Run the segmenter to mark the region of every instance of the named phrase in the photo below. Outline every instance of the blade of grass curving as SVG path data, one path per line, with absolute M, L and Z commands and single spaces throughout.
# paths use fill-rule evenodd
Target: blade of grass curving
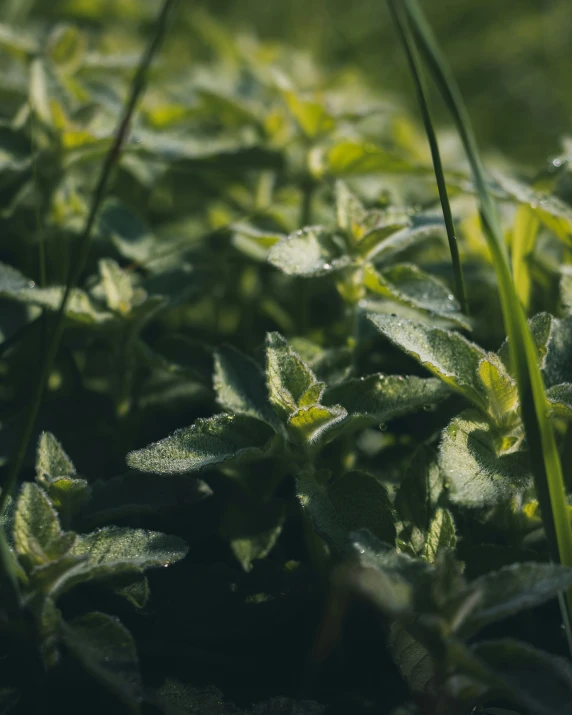
M 496 271 L 503 315 L 516 377 L 537 495 L 541 509 L 544 526 L 553 559 L 572 567 L 572 530 L 567 512 L 566 497 L 560 459 L 551 422 L 548 417 L 547 403 L 535 347 L 521 302 L 518 297 L 512 275 L 497 208 L 487 186 L 485 171 L 480 156 L 470 120 L 459 89 L 427 21 L 415 0 L 403 0 L 416 39 L 454 121 L 464 146 L 471 168 L 479 200 L 481 221 Z M 572 644 L 569 619 L 564 618 L 568 640 Z M 568 611 L 572 613 L 572 592 L 567 592 Z
M 402 43 L 407 59 L 414 85 L 432 157 L 436 181 L 448 239 L 455 280 L 455 290 L 463 311 L 468 316 L 469 309 L 453 218 L 448 195 L 439 147 L 431 116 L 424 80 L 423 70 L 411 32 L 407 15 L 404 11 L 402 4 L 399 0 L 388 0 L 388 6 Z
M 63 331 L 65 311 L 72 291 L 76 286 L 86 264 L 91 244 L 91 235 L 98 212 L 104 200 L 113 169 L 118 161 L 137 104 L 147 84 L 148 70 L 165 34 L 168 19 L 177 0 L 164 0 L 156 22 L 153 34 L 143 54 L 131 84 L 130 92 L 112 144 L 105 158 L 94 193 L 85 225 L 80 237 L 77 257 L 70 269 L 66 286 L 59 308 L 55 317 L 53 327 L 43 359 L 40 376 L 24 421 L 23 427 L 11 465 L 0 495 L 0 513 L 16 483 L 33 430 L 41 402 L 45 386 L 56 356 Z

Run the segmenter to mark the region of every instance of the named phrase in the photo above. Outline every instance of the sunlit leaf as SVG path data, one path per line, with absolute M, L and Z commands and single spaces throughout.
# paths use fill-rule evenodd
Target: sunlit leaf
M 344 253 L 345 247 L 342 238 L 326 229 L 319 227 L 306 227 L 287 237 L 273 246 L 268 255 L 269 262 L 273 265 L 289 275 L 306 277 L 326 275 L 340 270 L 350 265 L 352 261 L 350 257 Z

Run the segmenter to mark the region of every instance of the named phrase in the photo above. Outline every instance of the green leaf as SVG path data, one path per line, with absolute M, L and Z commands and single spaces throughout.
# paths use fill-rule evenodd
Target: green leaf
M 462 315 L 460 305 L 451 291 L 444 283 L 411 264 L 399 264 L 379 273 L 371 265 L 366 267 L 364 274 L 364 285 L 373 293 L 417 309 L 426 311 L 450 321 L 466 329 L 470 329 L 470 324 L 466 317 Z
M 133 209 L 117 199 L 113 198 L 106 201 L 99 217 L 99 224 L 102 232 L 109 235 L 113 244 L 124 258 L 143 263 L 150 259 L 156 251 L 156 239 L 150 229 Z
M 426 451 L 422 446 L 417 452 L 408 468 L 396 494 L 395 503 L 395 508 L 400 520 L 398 527 L 397 543 L 400 550 L 417 557 L 421 555 L 424 548 L 432 517 L 439 499 L 443 491 L 443 479 L 437 462 L 429 457 Z
M 330 407 L 326 407 L 322 405 L 315 404 L 308 407 L 301 407 L 288 417 L 287 426 L 294 439 L 302 444 L 307 443 L 311 445 L 317 445 L 324 442 L 328 437 L 333 436 L 332 431 L 344 421 L 347 416 L 346 410 L 338 405 Z
M 102 280 L 102 283 L 108 308 L 113 311 L 123 315 L 130 313 L 134 305 L 135 293 L 130 275 L 119 266 L 116 261 L 109 259 L 102 259 L 99 263 L 99 268 Z
M 334 119 L 322 103 L 311 99 L 306 99 L 298 95 L 292 91 L 284 91 L 283 94 L 288 108 L 304 133 L 310 139 L 314 139 L 330 132 L 334 129 L 335 125 Z
M 364 427 L 382 424 L 398 416 L 436 404 L 447 398 L 450 392 L 446 385 L 434 378 L 425 379 L 414 376 L 407 376 L 374 374 L 370 376 L 346 380 L 335 387 L 326 388 L 321 402 L 327 406 L 340 405 L 346 410 L 349 416 L 344 424 L 344 428 L 358 429 Z
M 330 499 L 342 522 L 347 533 L 363 528 L 367 529 L 378 538 L 390 544 L 395 543 L 395 518 L 387 488 L 373 476 L 364 472 L 354 471 L 347 472 L 332 480 L 327 485 L 327 491 Z
M 444 604 L 445 609 L 456 610 L 462 602 L 470 600 L 473 605 L 471 609 L 457 627 L 458 634 L 467 639 L 489 624 L 502 620 L 523 610 L 533 608 L 556 596 L 559 592 L 568 590 L 572 585 L 572 568 L 549 563 L 526 562 L 512 564 L 493 572 L 484 575 L 470 582 L 465 589 Z
M 63 532 L 60 526 L 57 514 L 46 494 L 36 485 L 32 483 L 25 483 L 22 487 L 17 503 L 13 526 L 13 536 L 16 553 L 28 567 L 41 566 L 59 559 L 69 552 L 73 546 L 76 539 L 75 534 Z
M 340 230 L 346 232 L 357 240 L 361 238 L 363 231 L 361 224 L 366 214 L 366 210 L 361 202 L 349 189 L 343 181 L 337 180 L 335 187 L 337 225 Z
M 477 659 L 477 669 L 481 664 L 485 668 L 480 674 L 484 682 L 488 684 L 492 691 L 532 715 L 566 715 L 572 700 L 572 669 L 568 661 L 537 649 L 527 644 L 509 638 L 479 643 L 472 647 L 472 656 Z
M 555 385 L 546 390 L 547 399 L 550 404 L 551 409 L 554 415 L 566 419 L 572 419 L 572 383 L 562 383 L 564 384 Z
M 454 550 L 457 542 L 455 525 L 450 511 L 443 508 L 438 508 L 435 513 L 429 525 L 425 541 L 422 552 L 422 558 L 431 563 L 435 563 L 438 553 L 443 549 L 449 549 Z
M 78 29 L 70 25 L 61 24 L 56 26 L 50 34 L 47 40 L 46 52 L 49 58 L 62 70 L 69 73 L 74 72 L 81 64 L 86 47 L 85 39 Z
M 76 472 L 75 467 L 60 443 L 52 433 L 48 432 L 43 432 L 40 436 L 37 449 L 36 464 L 36 477 L 38 480 L 50 483 L 59 478 L 75 476 Z
M 486 400 L 482 384 L 478 378 L 478 368 L 481 360 L 486 357 L 486 353 L 478 346 L 456 333 L 446 330 L 415 323 L 405 319 L 379 314 L 368 314 L 369 319 L 387 338 L 414 358 L 421 364 L 471 401 L 482 410 L 486 411 Z
M 454 419 L 444 431 L 440 448 L 439 463 L 448 487 L 448 498 L 454 503 L 472 507 L 495 505 L 514 496 L 516 490 L 522 490 L 530 484 L 531 477 L 527 454 L 522 452 L 510 452 L 502 454 L 500 450 L 506 440 L 485 420 L 475 410 L 466 410 L 458 417 Z
M 261 502 L 251 499 L 242 499 L 238 498 L 226 505 L 222 522 L 222 533 L 230 542 L 231 549 L 238 561 L 246 572 L 251 571 L 254 560 L 265 558 L 271 551 L 275 545 L 282 531 L 286 516 L 284 504 L 277 500 Z
M 24 304 L 33 305 L 55 311 L 59 309 L 64 290 L 63 286 L 53 286 L 39 289 L 35 284 L 14 268 L 5 264 L 0 264 L 0 296 L 16 300 Z M 101 323 L 112 318 L 111 314 L 98 308 L 86 293 L 77 288 L 72 290 L 66 310 L 66 316 L 71 319 L 80 323 Z
M 358 246 L 358 251 L 363 258 L 376 263 L 380 263 L 392 258 L 431 236 L 442 234 L 445 229 L 442 216 L 435 214 L 405 214 L 401 211 L 394 211 L 386 210 L 381 215 L 374 225 L 362 238 Z
M 324 387 L 323 383 L 319 383 L 312 371 L 289 345 L 285 338 L 276 332 L 267 334 L 266 343 L 266 374 L 270 402 L 281 416 L 288 417 L 300 408 L 312 406 L 320 400 Z
M 291 234 L 271 247 L 268 257 L 270 263 L 288 275 L 304 277 L 313 277 L 327 275 L 341 270 L 351 265 L 352 259 L 345 252 L 345 245 L 343 239 L 338 235 L 324 228 L 318 226 L 314 227 L 306 227 Z
M 232 242 L 234 246 L 248 257 L 254 260 L 261 261 L 266 261 L 270 250 L 274 246 L 287 238 L 283 233 L 276 233 L 268 231 L 263 231 L 254 227 L 244 224 L 234 224 L 233 229 Z
M 133 712 L 138 713 L 144 696 L 135 643 L 129 631 L 115 618 L 99 612 L 93 612 L 74 619 L 68 623 L 62 622 L 61 633 L 66 646 L 87 672 L 104 687 L 129 706 Z
M 368 530 L 359 530 L 351 534 L 352 548 L 360 564 L 366 570 L 376 574 L 364 582 L 364 595 L 368 596 L 373 604 L 389 615 L 399 618 L 411 614 L 414 609 L 427 610 L 433 570 L 426 562 L 408 557 L 376 538 Z
M 506 370 L 502 361 L 495 353 L 489 353 L 479 364 L 478 371 L 479 377 L 485 389 L 488 403 L 488 414 L 498 427 L 509 426 L 519 419 L 517 412 L 519 401 L 518 391 L 516 383 Z
M 152 531 L 113 526 L 108 526 L 87 534 L 79 535 L 70 555 L 76 560 L 57 574 L 46 574 L 46 581 L 50 584 L 46 588 L 54 599 L 81 583 L 96 580 L 100 580 L 112 584 L 119 578 L 132 577 L 142 573 L 145 569 L 167 566 L 183 558 L 189 549 L 180 538 Z
M 296 474 L 296 493 L 299 501 L 309 515 L 315 530 L 321 536 L 329 543 L 342 551 L 347 544 L 348 534 L 343 519 L 334 506 L 326 486 L 317 478 L 324 475 L 316 474 L 310 470 L 302 470 Z
M 572 368 L 569 357 L 572 350 L 572 316 L 559 320 L 553 318 L 551 322 L 552 328 L 546 350 L 546 354 L 543 366 L 543 374 L 546 385 L 550 387 L 554 385 L 572 381 Z
M 257 364 L 248 357 L 232 347 L 223 347 L 215 352 L 214 385 L 219 404 L 225 409 L 232 413 L 249 416 L 264 421 L 275 429 L 279 429 L 280 422 L 270 404 L 267 385 L 264 374 Z
M 398 173 L 425 175 L 431 173 L 431 169 L 423 166 L 414 164 L 408 159 L 394 152 L 373 143 L 364 141 L 343 140 L 325 150 L 321 149 L 316 150 L 311 160 L 312 169 L 316 177 L 320 178 L 325 174 L 336 177 L 347 177 L 381 173 L 393 174 Z
M 402 676 L 414 693 L 425 693 L 434 675 L 434 668 L 431 656 L 425 647 L 409 633 L 403 625 L 394 621 L 390 626 L 388 641 L 392 656 Z
M 179 429 L 167 438 L 136 451 L 130 452 L 127 456 L 127 463 L 131 468 L 159 474 L 172 474 L 193 472 L 238 458 L 262 458 L 274 433 L 266 424 L 247 416 L 218 415 L 207 419 L 200 418 L 190 427 Z

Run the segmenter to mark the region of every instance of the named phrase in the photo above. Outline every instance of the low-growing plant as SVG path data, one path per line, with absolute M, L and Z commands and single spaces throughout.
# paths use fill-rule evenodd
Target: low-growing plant
M 414 0 L 388 2 L 411 71 L 425 133 L 403 106 L 372 89 L 358 71 L 326 73 L 303 52 L 231 30 L 195 9 L 166 0 L 156 20 L 148 3 L 120 3 L 112 9 L 102 2 L 61 4 L 69 23 L 54 23 L 53 9 L 30 5 L 24 26 L 0 25 L 0 367 L 0 462 L 4 471 L 0 496 L 0 712 L 18 715 L 49 707 L 175 714 L 372 713 L 561 715 L 572 701 L 568 594 L 572 593 L 570 426 L 572 419 L 572 203 L 568 150 L 531 178 L 484 168 L 462 99 L 430 28 Z M 434 128 L 428 78 L 434 78 L 461 140 Z M 141 59 L 130 53 L 150 37 Z

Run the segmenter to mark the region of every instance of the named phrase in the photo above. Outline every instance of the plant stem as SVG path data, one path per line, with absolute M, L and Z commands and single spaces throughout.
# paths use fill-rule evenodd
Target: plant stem
M 415 44 L 413 40 L 407 16 L 403 9 L 402 0 L 388 0 L 388 5 L 401 40 L 407 59 L 411 76 L 413 80 L 427 138 L 429 143 L 438 191 L 446 229 L 453 268 L 455 284 L 455 291 L 460 302 L 462 311 L 469 316 L 469 308 L 452 213 L 449 200 L 437 137 L 433 124 L 424 83 L 422 67 Z
M 111 146 L 105 158 L 92 200 L 84 228 L 79 239 L 79 247 L 76 259 L 71 265 L 64 293 L 55 318 L 52 332 L 44 355 L 39 379 L 25 419 L 23 429 L 0 496 L 0 513 L 15 486 L 35 424 L 47 380 L 53 366 L 63 332 L 65 320 L 65 312 L 72 291 L 76 286 L 86 265 L 91 243 L 91 236 L 98 212 L 106 195 L 112 171 L 119 159 L 122 147 L 126 139 L 131 121 L 138 102 L 146 86 L 149 67 L 160 45 L 166 31 L 168 18 L 177 0 L 164 0 L 163 5 L 158 17 L 153 35 L 143 55 L 131 84 L 131 90 Z

